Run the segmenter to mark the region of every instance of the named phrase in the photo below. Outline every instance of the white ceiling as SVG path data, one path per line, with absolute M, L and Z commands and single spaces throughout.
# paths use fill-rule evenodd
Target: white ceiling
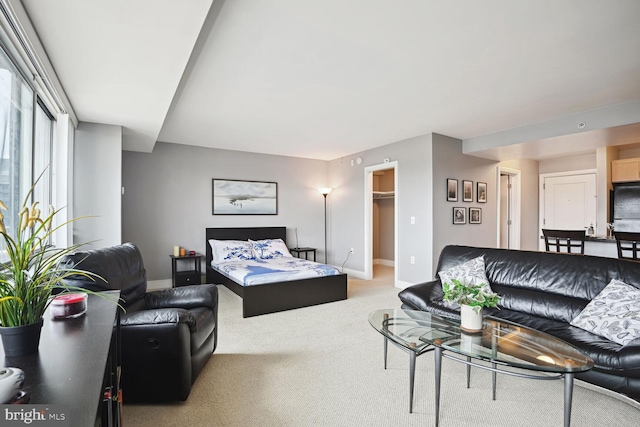
M 192 0 L 180 2 L 168 0 L 22 0 L 80 121 L 123 125 L 125 150 L 151 151 L 156 141 L 329 160 L 432 131 L 464 140 L 583 111 L 640 100 L 640 1 L 525 0 L 408 0 L 393 2 L 386 0 Z

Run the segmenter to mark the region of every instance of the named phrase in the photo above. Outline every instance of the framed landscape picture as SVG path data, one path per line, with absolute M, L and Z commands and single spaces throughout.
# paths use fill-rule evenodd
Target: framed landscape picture
M 454 207 L 453 210 L 453 224 L 466 224 L 466 208 L 462 207 Z
M 482 209 L 480 208 L 469 208 L 469 224 L 481 224 L 482 222 Z
M 212 179 L 212 215 L 277 215 L 277 183 L 273 182 L 247 181 L 219 179 Z
M 477 182 L 477 202 L 480 203 L 486 203 L 487 201 L 487 184 L 483 182 Z
M 473 182 L 471 181 L 463 180 L 463 201 L 466 202 L 472 202 L 473 200 Z
M 456 179 L 447 179 L 447 201 L 451 201 L 456 202 L 458 201 L 458 180 Z

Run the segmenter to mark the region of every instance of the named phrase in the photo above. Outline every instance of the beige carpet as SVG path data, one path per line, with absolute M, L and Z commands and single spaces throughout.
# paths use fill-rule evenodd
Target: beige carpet
M 187 402 L 159 405 L 124 405 L 125 426 L 430 426 L 434 425 L 434 405 L 433 354 L 427 353 L 417 359 L 414 413 L 408 414 L 408 355 L 393 346 L 389 347 L 389 369 L 383 370 L 382 337 L 368 323 L 368 313 L 379 308 L 399 308 L 398 289 L 392 288 L 388 267 L 376 269 L 376 279 L 372 281 L 350 280 L 348 300 L 313 307 L 243 319 L 239 297 L 220 286 L 219 347 L 198 378 Z M 499 375 L 497 400 L 492 402 L 490 372 L 473 370 L 471 389 L 465 388 L 465 366 L 445 359 L 443 365 L 440 426 L 561 426 L 563 421 L 563 381 L 538 381 Z M 577 385 L 574 392 L 572 426 L 636 426 L 640 424 L 640 405 Z

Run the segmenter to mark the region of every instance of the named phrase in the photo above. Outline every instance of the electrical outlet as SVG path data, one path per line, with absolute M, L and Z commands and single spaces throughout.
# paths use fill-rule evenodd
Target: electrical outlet
M 415 216 L 411 216 L 410 219 L 410 224 L 413 225 L 415 224 Z
M 355 253 L 354 252 L 354 248 L 351 248 L 350 251 L 351 254 Z
M 410 259 L 410 264 L 415 264 L 415 256 L 411 256 Z

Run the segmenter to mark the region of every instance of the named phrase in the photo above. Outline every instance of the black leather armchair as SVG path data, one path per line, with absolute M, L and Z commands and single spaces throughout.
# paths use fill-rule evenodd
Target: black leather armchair
M 146 273 L 140 251 L 133 243 L 126 244 L 94 250 L 78 252 L 66 256 L 62 261 L 65 265 L 94 273 L 105 280 L 76 276 L 65 281 L 72 286 L 77 286 L 95 291 L 120 290 L 123 307 L 126 311 L 121 314 L 121 357 L 123 402 L 161 402 L 186 400 L 197 377 L 216 348 L 217 342 L 217 319 L 218 293 L 216 285 L 197 285 L 147 292 Z

